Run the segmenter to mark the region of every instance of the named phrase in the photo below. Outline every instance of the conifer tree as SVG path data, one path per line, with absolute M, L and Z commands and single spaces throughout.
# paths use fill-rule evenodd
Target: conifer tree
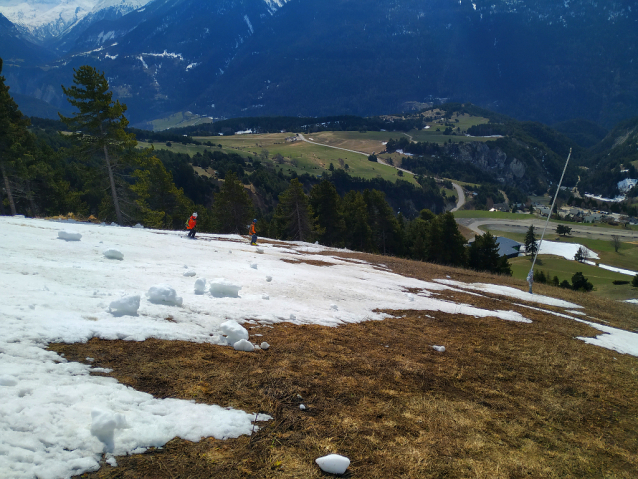
M 344 213 L 346 225 L 346 246 L 352 249 L 369 252 L 373 250 L 372 235 L 372 231 L 368 221 L 368 214 L 367 205 L 363 196 L 359 191 L 350 190 L 344 197 Z
M 346 227 L 343 210 L 342 200 L 336 190 L 335 186 L 328 179 L 323 179 L 320 183 L 316 185 L 311 189 L 309 197 L 311 207 L 317 218 L 317 224 L 323 231 L 319 238 L 320 243 L 329 246 L 343 246 L 345 242 L 344 234 L 345 236 Z
M 488 232 L 482 235 L 476 235 L 474 241 L 468 249 L 468 266 L 473 269 L 480 271 L 488 271 L 497 274 L 504 274 L 511 275 L 511 267 L 506 257 L 499 256 L 499 248 L 495 237 Z
M 385 199 L 385 194 L 377 190 L 365 190 L 363 195 L 367 205 L 368 213 L 368 222 L 371 228 L 375 250 L 384 254 L 390 253 L 395 254 L 401 250 L 399 243 L 399 224 L 390 206 Z
M 290 186 L 279 196 L 279 202 L 275 210 L 273 219 L 277 225 L 280 237 L 284 239 L 302 241 L 311 241 L 315 234 L 321 234 L 322 230 L 316 226 L 316 220 L 308 199 L 304 192 L 301 184 L 297 178 L 293 178 L 290 182 Z
M 23 146 L 29 135 L 27 128 L 30 122 L 20 111 L 17 105 L 9 93 L 9 87 L 5 85 L 5 78 L 0 75 L 0 172 L 3 178 L 4 188 L 8 198 L 11 214 L 16 215 L 17 213 L 9 176 L 14 168 L 16 162 L 25 152 Z M 0 57 L 0 73 L 1 75 L 3 65 L 2 60 Z
M 227 172 L 221 191 L 214 195 L 213 214 L 216 230 L 222 233 L 247 234 L 247 226 L 252 220 L 254 213 L 253 203 L 245 188 L 237 178 L 234 172 Z
M 67 97 L 67 101 L 78 110 L 72 117 L 66 117 L 60 114 L 60 118 L 72 132 L 72 138 L 80 144 L 82 153 L 89 157 L 100 156 L 104 161 L 111 193 L 113 206 L 118 224 L 124 224 L 116 182 L 117 170 L 125 166 L 127 156 L 135 147 L 137 143 L 134 134 L 125 132 L 128 122 L 124 114 L 127 109 L 126 105 L 112 99 L 112 93 L 103 72 L 99 72 L 86 64 L 75 71 L 73 82 L 75 84 L 69 88 L 61 87 Z
M 438 216 L 435 221 L 440 224 L 441 238 L 441 248 L 438 262 L 456 266 L 462 266 L 466 264 L 466 250 L 465 245 L 467 242 L 460 232 L 454 216 L 451 212 L 447 212 Z
M 538 249 L 538 245 L 537 244 L 533 225 L 531 225 L 526 233 L 524 241 L 525 247 L 525 254 L 533 257 L 536 253 Z

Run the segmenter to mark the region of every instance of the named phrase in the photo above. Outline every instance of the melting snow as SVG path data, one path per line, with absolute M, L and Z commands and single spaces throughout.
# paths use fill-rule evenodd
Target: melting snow
M 269 348 L 264 341 L 259 346 L 242 325 L 247 319 L 267 326 L 279 322 L 333 326 L 389 317 L 383 310 L 410 310 L 437 311 L 472 317 L 492 317 L 524 323 L 530 321 L 503 301 L 503 310 L 492 311 L 434 297 L 437 291 L 458 288 L 487 292 L 573 309 L 579 306 L 560 300 L 526 293 L 509 287 L 481 284 L 470 285 L 451 281 L 427 282 L 394 274 L 363 262 L 352 262 L 328 255 L 336 250 L 308 244 L 263 244 L 260 256 L 244 237 L 198 234 L 199 241 L 186 241 L 182 233 L 79 223 L 73 224 L 83 241 L 59 241 L 57 223 L 47 221 L 0 216 L 0 318 L 0 471 L 15 478 L 58 478 L 98 469 L 103 452 L 113 455 L 139 453 L 150 447 L 159 447 L 176 436 L 192 441 L 211 436 L 220 439 L 252 434 L 254 420 L 266 420 L 266 416 L 174 399 L 159 399 L 124 386 L 111 377 L 90 375 L 100 370 L 88 364 L 71 363 L 45 347 L 51 342 L 84 342 L 92 338 L 140 341 L 151 338 L 229 345 L 253 355 Z M 588 342 L 638 356 L 636 334 L 592 324 L 605 334 L 595 338 L 582 338 Z M 127 252 L 124 262 L 104 259 L 102 242 L 115 245 Z M 198 279 L 184 275 L 184 258 L 197 258 Z M 319 259 L 333 266 L 317 267 L 302 260 Z M 302 261 L 294 264 L 281 261 L 290 257 Z M 259 257 L 258 271 L 249 267 Z M 229 254 L 228 241 L 233 241 L 233 254 Z M 225 275 L 208 282 L 203 277 L 213 277 Z

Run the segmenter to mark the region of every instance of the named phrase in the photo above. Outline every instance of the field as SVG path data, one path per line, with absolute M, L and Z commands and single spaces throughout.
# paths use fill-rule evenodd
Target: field
M 578 243 L 597 253 L 600 258 L 598 262 L 612 266 L 631 270 L 638 271 L 638 246 L 630 243 L 622 243 L 617 253 L 615 252 L 611 241 L 596 239 L 592 239 L 574 236 L 562 236 L 556 235 L 554 231 L 549 231 L 546 235 L 545 239 L 551 241 L 558 241 L 568 243 Z M 519 242 L 524 242 L 524 234 L 500 231 L 496 230 L 489 231 L 496 236 L 504 236 Z
M 248 159 L 258 158 L 266 150 L 268 154 L 268 162 L 287 171 L 294 171 L 298 174 L 306 173 L 320 175 L 329 168 L 331 162 L 335 168 L 341 168 L 339 159 L 349 166 L 348 170 L 351 175 L 369 179 L 378 177 L 395 182 L 399 177 L 396 169 L 390 166 L 368 161 L 367 155 L 345 151 L 301 141 L 285 142 L 289 134 L 266 134 L 262 135 L 235 135 L 231 136 L 199 137 L 194 138 L 201 142 L 210 142 L 216 145 L 221 144 L 223 152 L 230 153 L 236 153 Z M 155 143 L 154 148 L 159 149 L 168 149 L 175 152 L 193 155 L 198 152 L 202 152 L 207 149 L 220 149 L 211 146 L 173 143 L 171 147 L 167 147 L 164 143 Z M 273 157 L 278 154 L 284 158 L 284 163 L 278 166 Z M 417 184 L 411 174 L 405 173 L 402 179 Z M 148 147 L 148 143 L 139 142 L 141 147 Z M 309 137 L 315 138 L 314 134 Z
M 117 468 L 106 464 L 97 472 L 84 474 L 81 478 L 163 478 L 192 477 L 259 478 L 330 477 L 317 469 L 313 459 L 335 451 L 352 459 L 346 477 L 363 477 L 372 479 L 453 477 L 634 478 L 638 473 L 636 450 L 638 418 L 637 358 L 583 343 L 575 337 L 597 335 L 591 327 L 508 302 L 507 307 L 521 312 L 534 321 L 528 324 L 442 313 L 433 315 L 407 310 L 393 312 L 395 318 L 334 327 L 285 325 L 251 328 L 251 332 L 271 344 L 271 350 L 248 355 L 226 347 L 175 341 L 91 341 L 80 344 L 55 344 L 50 347 L 73 362 L 95 357 L 94 366 L 108 368 L 119 382 L 157 397 L 171 397 L 271 414 L 274 418 L 251 436 L 225 440 L 205 439 L 195 443 L 179 439 L 145 453 L 117 457 Z M 460 281 L 502 283 L 523 287 L 522 281 L 421 263 L 367 255 L 353 255 L 371 262 L 381 262 L 394 272 L 427 280 L 448 275 Z M 535 290 L 584 305 L 588 315 L 616 327 L 637 328 L 633 307 L 589 295 L 538 285 Z M 464 302 L 488 309 L 503 309 L 504 303 L 495 296 L 478 297 L 458 290 L 441 293 L 442 299 Z M 428 344 L 446 344 L 446 353 L 435 352 Z
M 614 272 L 594 266 L 554 256 L 544 255 L 539 255 L 535 267 L 535 271 L 542 271 L 551 278 L 557 275 L 560 281 L 567 280 L 571 285 L 571 277 L 577 272 L 581 272 L 594 286 L 593 294 L 615 300 L 635 299 L 638 295 L 638 290 L 629 284 L 621 285 L 615 285 L 611 282 L 615 280 L 631 282 L 632 277 L 627 275 Z M 518 257 L 510 260 L 514 277 L 523 280 L 527 277 L 531 266 L 530 257 Z

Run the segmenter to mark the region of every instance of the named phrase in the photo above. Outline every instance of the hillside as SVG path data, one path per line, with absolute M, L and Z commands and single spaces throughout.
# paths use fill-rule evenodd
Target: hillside
M 635 114 L 638 97 L 635 82 L 637 63 L 632 61 L 637 39 L 635 24 L 638 10 L 625 2 L 593 2 L 586 0 L 551 2 L 544 0 L 452 2 L 445 0 L 432 0 L 425 10 L 422 2 L 411 0 L 388 2 L 379 0 L 325 1 L 227 0 L 213 3 L 203 0 L 155 0 L 122 16 L 100 16 L 78 23 L 55 41 L 60 53 L 54 60 L 27 59 L 26 65 L 13 64 L 7 74 L 14 91 L 45 100 L 58 107 L 64 103 L 58 85 L 70 83 L 73 69 L 87 63 L 106 72 L 119 98 L 133 110 L 132 122 L 148 121 L 188 110 L 204 116 L 229 117 L 262 115 L 321 116 L 340 114 L 375 115 L 399 111 L 448 100 L 478 104 L 521 119 L 554 123 L 580 118 L 608 127 Z M 9 55 L 2 42 L 0 57 Z
M 350 458 L 349 475 L 374 478 L 478 475 L 497 478 L 521 475 L 552 477 L 634 477 L 638 471 L 634 450 L 638 389 L 632 376 L 638 354 L 635 305 L 601 300 L 586 294 L 535 286 L 535 295 L 529 295 L 520 281 L 423 263 L 349 252 L 303 243 L 261 242 L 258 250 L 236 235 L 201 235 L 193 242 L 177 232 L 2 217 L 0 248 L 6 261 L 0 284 L 0 312 L 4 318 L 0 343 L 1 447 L 0 468 L 16 477 L 111 477 L 121 475 L 164 477 L 324 477 L 313 460 L 333 452 Z

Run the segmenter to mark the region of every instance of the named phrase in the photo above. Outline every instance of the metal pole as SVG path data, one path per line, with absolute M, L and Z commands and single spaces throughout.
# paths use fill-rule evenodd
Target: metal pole
M 533 274 L 534 267 L 541 247 L 544 236 L 546 230 L 559 192 L 568 163 L 572 152 L 571 147 L 560 179 L 560 180 L 557 186 L 556 192 L 547 218 L 546 223 L 541 236 L 538 247 L 536 251 L 530 271 L 527 277 L 527 281 L 529 285 L 529 293 L 532 294 Z

